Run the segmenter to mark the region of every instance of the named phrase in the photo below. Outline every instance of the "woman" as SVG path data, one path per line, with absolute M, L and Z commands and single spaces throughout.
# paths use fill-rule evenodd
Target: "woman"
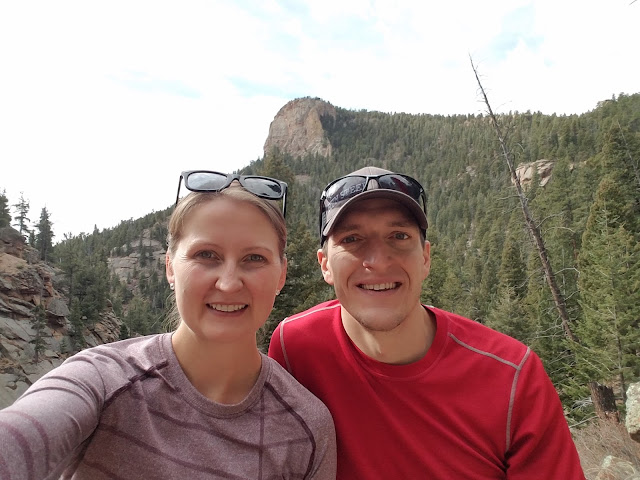
M 228 175 L 213 172 L 183 172 L 180 179 L 193 192 L 177 203 L 169 223 L 166 275 L 175 296 L 179 325 L 173 333 L 136 338 L 84 350 L 42 378 L 10 407 L 0 412 L 0 478 L 23 479 L 61 478 L 122 479 L 158 478 L 205 479 L 335 478 L 335 430 L 327 408 L 256 347 L 256 333 L 267 318 L 286 276 L 284 207 L 286 203 L 286 183 L 265 177 Z M 283 212 L 276 204 L 282 198 Z

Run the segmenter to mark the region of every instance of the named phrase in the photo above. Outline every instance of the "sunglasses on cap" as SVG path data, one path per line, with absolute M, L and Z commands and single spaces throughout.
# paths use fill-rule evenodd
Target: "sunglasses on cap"
M 417 180 L 407 175 L 391 173 L 377 175 L 349 175 L 335 180 L 327 185 L 321 194 L 320 203 L 320 215 L 319 222 L 321 239 L 324 239 L 323 230 L 332 217 L 329 213 L 334 209 L 338 208 L 346 201 L 368 190 L 389 190 L 402 193 L 413 199 L 421 207 L 426 216 L 426 195 L 423 187 Z M 376 180 L 378 187 L 368 188 L 370 180 Z
M 260 198 L 271 200 L 283 200 L 282 205 L 283 217 L 286 213 L 286 203 L 287 185 L 285 182 L 269 177 L 250 175 L 227 174 L 213 171 L 199 170 L 183 171 L 180 176 L 176 201 L 176 206 L 178 205 L 181 184 L 184 179 L 184 184 L 187 189 L 194 192 L 219 192 L 229 187 L 233 181 L 238 181 L 246 190 Z

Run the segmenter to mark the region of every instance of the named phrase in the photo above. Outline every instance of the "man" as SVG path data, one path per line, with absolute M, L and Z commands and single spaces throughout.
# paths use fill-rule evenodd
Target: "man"
M 572 480 L 585 478 L 556 392 L 537 355 L 520 342 L 463 317 L 420 303 L 421 287 L 430 269 L 430 244 L 426 240 L 426 201 L 423 187 L 413 178 L 368 166 L 330 183 L 322 193 L 320 212 L 321 249 L 317 253 L 324 280 L 334 287 L 337 299 L 283 320 L 274 331 L 268 353 L 328 406 L 335 420 L 338 445 L 338 480 L 397 479 L 545 479 Z

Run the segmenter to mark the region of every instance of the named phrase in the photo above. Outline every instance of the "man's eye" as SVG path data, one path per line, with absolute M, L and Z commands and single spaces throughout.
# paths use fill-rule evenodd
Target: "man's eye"
M 394 238 L 400 240 L 404 240 L 409 238 L 409 236 L 407 233 L 401 232 L 397 232 L 394 234 Z
M 355 242 L 357 239 L 358 238 L 354 235 L 344 237 L 341 241 L 341 243 L 347 244 Z

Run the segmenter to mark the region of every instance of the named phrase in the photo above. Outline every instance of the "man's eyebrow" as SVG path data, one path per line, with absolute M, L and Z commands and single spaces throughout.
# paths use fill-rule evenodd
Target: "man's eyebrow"
M 336 225 L 333 230 L 334 233 L 342 233 L 346 231 L 350 231 L 357 230 L 363 228 L 363 225 L 360 223 L 350 223 L 346 224 L 342 223 L 337 225 Z
M 352 222 L 350 223 L 345 223 L 336 225 L 334 229 L 334 233 L 342 233 L 348 231 L 358 231 L 358 230 L 366 227 L 366 222 L 360 222 L 356 223 Z M 410 227 L 414 227 L 419 228 L 417 222 L 414 220 L 408 219 L 395 220 L 384 225 L 387 227 L 401 227 L 405 228 Z

